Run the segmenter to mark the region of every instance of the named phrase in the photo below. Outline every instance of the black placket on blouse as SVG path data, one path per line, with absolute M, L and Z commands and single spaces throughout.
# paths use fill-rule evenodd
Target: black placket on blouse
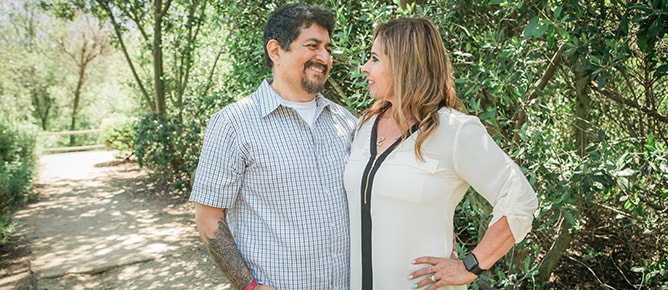
M 380 155 L 377 154 L 377 126 L 380 118 L 376 118 L 372 127 L 370 142 L 370 157 L 364 171 L 361 184 L 361 235 L 362 273 L 362 289 L 367 290 L 373 289 L 372 256 L 372 234 L 371 205 L 371 195 L 374 178 L 376 173 L 387 156 L 402 142 L 401 137 L 396 140 Z M 419 124 L 415 124 L 409 130 L 407 136 L 409 136 L 417 130 Z

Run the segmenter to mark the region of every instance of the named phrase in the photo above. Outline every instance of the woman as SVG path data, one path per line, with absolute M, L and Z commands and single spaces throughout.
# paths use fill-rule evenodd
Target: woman
M 456 96 L 451 68 L 442 40 L 436 27 L 429 20 L 402 18 L 378 26 L 375 31 L 371 56 L 361 69 L 367 76 L 370 95 L 378 101 L 361 117 L 345 172 L 345 181 L 351 217 L 351 289 L 413 289 L 427 287 L 431 289 L 467 289 L 464 285 L 473 281 L 483 271 L 490 268 L 530 231 L 533 215 L 537 207 L 536 195 L 518 167 L 493 141 L 477 117 L 467 115 L 456 110 L 464 106 Z M 456 206 L 461 200 L 470 185 L 494 206 L 492 221 L 480 243 L 462 260 L 458 260 L 453 242 L 453 218 Z

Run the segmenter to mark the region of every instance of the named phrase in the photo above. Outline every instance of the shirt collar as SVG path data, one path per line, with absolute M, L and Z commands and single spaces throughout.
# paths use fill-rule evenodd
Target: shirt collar
M 255 95 L 258 96 L 258 103 L 260 107 L 263 117 L 267 116 L 276 110 L 280 106 L 282 106 L 281 97 L 274 90 L 271 86 L 273 79 L 269 78 L 264 80 L 256 91 Z M 332 102 L 324 97 L 321 93 L 318 93 L 315 98 L 316 104 L 316 112 L 319 114 L 324 108 L 330 109 Z

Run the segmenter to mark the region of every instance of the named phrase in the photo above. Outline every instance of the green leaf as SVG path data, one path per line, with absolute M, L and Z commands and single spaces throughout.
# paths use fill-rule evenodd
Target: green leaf
M 524 31 L 524 40 L 530 39 L 533 34 L 534 36 L 534 33 L 537 27 L 539 21 L 539 17 L 538 16 L 534 16 L 529 22 L 527 26 Z
M 639 4 L 635 5 L 631 5 L 629 6 L 629 10 L 640 10 L 647 13 L 652 13 L 653 11 L 652 9 L 646 6 Z
M 561 16 L 561 14 L 563 10 L 563 6 L 557 6 L 554 13 L 554 17 L 555 19 L 559 19 Z
M 581 63 L 581 64 L 577 66 L 575 70 L 579 72 L 582 71 L 593 71 L 599 67 L 586 60 Z
M 626 190 L 632 189 L 631 188 L 631 184 L 627 178 L 621 177 L 617 179 L 617 185 Z M 621 197 L 620 200 L 621 202 Z
M 542 36 L 548 29 L 552 25 L 548 23 L 541 23 L 541 25 L 533 32 L 533 36 L 534 38 L 538 38 Z
M 618 30 L 621 36 L 625 36 L 628 35 L 629 28 L 628 19 L 628 15 L 626 14 L 624 14 L 621 19 L 619 27 L 619 30 Z
M 493 111 L 488 111 L 482 114 L 480 117 L 481 120 L 486 120 L 490 119 L 496 115 L 496 111 L 492 110 Z
M 598 79 L 598 83 L 597 85 L 599 89 L 602 89 L 605 85 L 607 83 L 608 75 L 604 70 L 599 76 Z
M 571 211 L 565 210 L 563 212 L 564 217 L 571 226 L 575 226 L 577 225 L 577 221 L 576 220 L 570 212 Z
M 651 38 L 656 36 L 661 32 L 662 26 L 662 21 L 660 17 L 657 17 L 652 23 L 647 32 L 647 36 Z
M 653 5 L 653 8 L 657 10 L 662 10 L 667 11 L 668 7 L 666 7 L 666 1 L 664 0 L 654 0 L 656 1 L 651 1 Z
M 551 26 L 550 24 L 547 36 L 548 46 L 550 48 L 554 48 L 556 43 L 556 37 L 555 28 L 552 24 Z
M 668 64 L 663 64 L 656 69 L 654 73 L 655 78 L 657 78 L 657 79 L 664 76 L 668 74 Z
M 637 43 L 642 52 L 648 52 L 649 48 L 648 38 L 646 33 L 639 32 L 637 35 L 638 38 Z

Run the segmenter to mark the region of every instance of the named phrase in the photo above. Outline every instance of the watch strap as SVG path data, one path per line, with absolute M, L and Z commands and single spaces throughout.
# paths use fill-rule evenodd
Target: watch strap
M 477 259 L 473 253 L 469 253 L 464 259 L 463 261 L 467 271 L 468 271 L 478 276 L 484 271 L 484 270 L 480 268 Z

